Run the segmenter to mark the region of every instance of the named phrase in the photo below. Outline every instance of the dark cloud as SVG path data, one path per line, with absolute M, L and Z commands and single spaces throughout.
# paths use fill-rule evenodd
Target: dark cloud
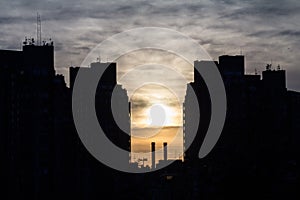
M 289 37 L 291 39 L 290 37 L 296 37 L 296 38 L 300 37 L 300 31 L 294 30 L 270 30 L 268 31 L 260 31 L 251 33 L 246 36 L 248 36 L 253 37 L 264 38 L 281 37 L 279 36 Z
M 299 39 L 298 37 L 300 37 L 300 30 L 282 30 L 284 31 L 280 31 L 277 35 L 282 36 L 288 36 L 297 37 Z
M 145 108 L 151 105 L 151 102 L 150 104 L 149 99 L 145 99 L 140 97 L 137 97 L 130 100 L 134 103 L 132 103 L 132 108 L 135 109 L 140 110 L 138 109 Z

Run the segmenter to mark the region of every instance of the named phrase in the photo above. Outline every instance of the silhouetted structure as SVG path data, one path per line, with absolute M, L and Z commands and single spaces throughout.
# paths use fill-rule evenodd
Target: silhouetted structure
M 91 199 L 107 193 L 111 194 L 118 187 L 115 183 L 118 173 L 101 164 L 88 153 L 78 137 L 73 122 L 71 106 L 71 90 L 67 88 L 63 76 L 55 75 L 54 64 L 54 49 L 52 43 L 39 46 L 35 45 L 33 39 L 24 41 L 23 51 L 0 50 L 0 81 L 1 85 L 0 94 L 0 139 L 0 154 L 4 161 L 1 165 L 1 178 L 4 186 L 3 195 L 13 199 L 27 198 L 34 199 L 52 199 L 58 195 L 63 198 L 70 198 Z M 116 84 L 116 64 L 112 63 L 99 82 L 96 94 L 96 107 L 97 115 L 102 126 L 110 140 L 120 147 L 130 152 L 130 136 L 126 133 L 130 133 L 130 124 L 128 99 L 126 91 Z M 116 118 L 122 120 L 126 135 L 116 124 L 110 110 L 111 96 L 115 88 L 116 104 L 118 112 Z M 102 67 L 102 63 L 91 63 L 92 67 Z M 107 185 L 100 191 L 98 186 L 103 185 L 104 181 Z M 129 163 L 129 152 L 127 157 L 123 161 Z
M 1 146 L 5 148 L 1 153 L 5 161 L 1 164 L 4 168 L 1 172 L 5 180 L 7 189 L 5 191 L 12 199 L 17 198 L 31 198 L 29 197 L 44 198 L 45 193 L 50 194 L 52 189 L 51 185 L 53 169 L 52 163 L 53 157 L 53 123 L 54 119 L 53 106 L 53 82 L 55 78 L 55 73 L 53 64 L 54 58 L 54 53 L 52 45 L 37 46 L 33 45 L 24 45 L 22 51 L 14 51 L 0 50 L 0 61 L 1 102 L 0 106 L 1 124 Z
M 271 65 L 267 65 L 266 70 L 262 74 L 262 79 L 257 75 L 245 75 L 244 56 L 225 56 L 219 57 L 219 63 L 207 61 L 195 61 L 195 68 L 201 64 L 206 67 L 216 64 L 222 76 L 225 86 L 227 98 L 227 116 L 222 134 L 215 148 L 205 159 L 197 160 L 197 154 L 202 142 L 210 116 L 210 102 L 206 87 L 199 74 L 195 71 L 194 83 L 190 83 L 188 88 L 184 105 L 185 135 L 191 133 L 191 125 L 198 122 L 194 120 L 193 108 L 191 106 L 191 88 L 195 91 L 199 104 L 201 118 L 196 138 L 191 147 L 186 152 L 186 159 L 191 167 L 195 170 L 200 170 L 201 176 L 195 172 L 193 180 L 202 186 L 199 193 L 202 198 L 209 197 L 213 198 L 235 199 L 241 195 L 248 194 L 242 198 L 249 199 L 260 197 L 274 199 L 282 199 L 296 195 L 297 175 L 296 169 L 297 161 L 295 153 L 300 149 L 294 146 L 297 135 L 295 130 L 300 131 L 298 123 L 299 115 L 295 113 L 294 109 L 299 110 L 299 93 L 286 90 L 285 71 L 279 68 L 272 70 Z
M 194 82 L 188 84 L 186 94 L 185 101 L 183 105 L 184 114 L 183 115 L 184 127 L 183 131 L 184 139 L 185 156 L 184 160 L 187 162 L 192 162 L 198 158 L 198 153 L 208 127 L 210 120 L 211 109 L 210 107 L 211 103 L 209 95 L 208 89 L 203 79 L 196 68 L 204 66 L 207 67 L 212 67 L 216 63 L 212 61 L 195 61 L 194 64 L 195 68 L 194 69 Z M 195 105 L 199 107 L 201 119 L 200 121 L 197 121 L 197 111 L 194 107 Z M 192 137 L 186 137 L 186 135 L 191 135 L 196 132 L 198 132 L 194 139 Z M 188 144 L 191 143 L 190 149 L 185 146 Z M 193 139 L 192 141 L 189 140 Z
M 151 167 L 153 169 L 155 169 L 155 164 L 156 166 L 155 161 L 156 163 L 155 158 L 155 142 L 151 142 L 151 164 L 152 162 Z
M 86 75 L 96 73 L 97 68 L 101 68 L 106 69 L 103 73 L 99 81 L 96 92 L 95 101 L 95 105 L 97 117 L 101 127 L 106 135 L 114 144 L 123 149 L 130 152 L 130 118 L 129 103 L 127 93 L 127 91 L 121 87 L 123 86 L 117 84 L 116 75 L 116 63 L 105 63 L 95 62 L 91 63 L 91 67 L 82 68 L 76 67 L 70 67 L 70 82 L 71 90 L 73 90 L 74 82 L 79 69 L 83 71 Z M 112 105 L 119 112 L 112 113 Z M 127 163 L 129 163 L 129 156 L 126 160 Z
M 167 142 L 164 142 L 163 145 L 163 158 L 165 162 L 167 159 L 168 152 L 167 149 Z
M 103 73 L 99 80 L 95 94 L 95 108 L 99 124 L 107 137 L 112 142 L 117 146 L 127 151 L 128 151 L 128 157 L 124 157 L 122 161 L 124 164 L 129 164 L 130 157 L 130 117 L 128 97 L 126 90 L 116 83 L 116 63 L 106 63 L 94 62 L 88 67 L 83 68 L 75 67 L 70 67 L 70 86 L 72 91 L 74 88 L 74 83 L 79 69 L 85 76 L 102 71 Z M 82 199 L 96 199 L 105 194 L 112 196 L 116 191 L 114 190 L 124 190 L 128 187 L 122 182 L 125 181 L 120 174 L 120 173 L 104 165 L 95 159 L 85 149 L 82 145 L 82 150 L 78 153 L 85 162 L 86 163 L 78 163 L 76 167 L 82 172 L 76 172 L 83 175 L 78 177 L 82 179 L 83 182 L 78 185 L 80 189 Z M 118 112 L 114 114 L 111 109 L 113 105 Z M 85 98 L 85 94 L 83 93 L 81 98 Z M 101 189 L 98 188 L 102 185 Z

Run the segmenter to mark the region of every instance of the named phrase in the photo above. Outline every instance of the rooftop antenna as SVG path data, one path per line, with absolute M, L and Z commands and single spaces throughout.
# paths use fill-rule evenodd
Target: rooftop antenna
M 37 11 L 37 39 L 36 37 L 37 45 L 40 46 L 41 44 L 41 36 L 42 38 L 41 33 L 41 19 L 39 14 Z
M 277 69 L 278 70 L 282 69 L 281 68 L 280 64 L 278 64 Z
M 138 162 L 142 162 L 142 165 L 140 166 L 144 167 L 144 162 L 147 161 L 148 161 L 148 159 L 143 157 L 141 160 L 139 157 Z
M 101 57 L 99 52 L 99 55 L 96 60 L 98 61 L 96 62 L 101 62 Z
M 272 57 L 271 60 L 271 67 L 273 63 L 272 62 Z

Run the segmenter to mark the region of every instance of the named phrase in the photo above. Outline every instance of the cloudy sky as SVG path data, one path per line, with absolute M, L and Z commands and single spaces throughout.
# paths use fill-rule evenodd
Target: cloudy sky
M 274 64 L 280 63 L 283 68 L 287 69 L 288 87 L 292 89 L 300 89 L 298 56 L 300 51 L 300 0 L 268 0 L 264 1 L 258 0 L 197 0 L 187 0 L 183 1 L 171 0 L 133 1 L 125 0 L 103 0 L 99 1 L 89 0 L 9 0 L 1 0 L 0 7 L 0 49 L 19 49 L 24 36 L 35 36 L 36 11 L 41 14 L 42 21 L 43 37 L 54 39 L 56 52 L 56 68 L 58 73 L 65 73 L 69 65 L 79 65 L 90 50 L 103 40 L 116 33 L 133 28 L 147 26 L 153 26 L 171 28 L 183 33 L 198 41 L 214 59 L 223 54 L 237 54 L 242 50 L 247 57 L 247 72 L 253 73 L 255 68 L 259 71 L 263 70 L 266 63 L 272 60 Z

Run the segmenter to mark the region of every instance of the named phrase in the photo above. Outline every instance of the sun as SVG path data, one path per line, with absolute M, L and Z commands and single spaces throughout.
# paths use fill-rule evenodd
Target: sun
M 147 122 L 148 126 L 155 127 L 161 127 L 170 125 L 172 120 L 172 116 L 173 114 L 172 109 L 165 105 L 160 103 L 156 103 L 158 104 L 154 104 L 150 107 L 149 108 L 147 114 L 148 114 L 148 118 Z

